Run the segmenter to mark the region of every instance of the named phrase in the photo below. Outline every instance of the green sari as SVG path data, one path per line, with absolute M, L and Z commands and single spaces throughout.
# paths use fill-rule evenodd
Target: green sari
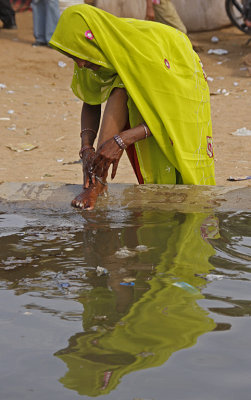
M 173 184 L 177 183 L 203 185 L 215 185 L 209 90 L 199 57 L 193 50 L 191 43 L 185 34 L 171 27 L 154 22 L 120 18 L 91 6 L 84 4 L 69 7 L 63 12 L 50 42 L 50 46 L 58 50 L 99 65 L 100 69 L 95 71 L 84 68 L 80 69 L 75 65 L 72 87 L 74 94 L 88 104 L 100 104 L 106 101 L 114 87 L 122 87 L 126 89 L 128 96 L 129 122 L 132 128 L 145 121 L 152 133 L 151 137 L 136 143 L 135 147 L 141 175 L 144 183 Z

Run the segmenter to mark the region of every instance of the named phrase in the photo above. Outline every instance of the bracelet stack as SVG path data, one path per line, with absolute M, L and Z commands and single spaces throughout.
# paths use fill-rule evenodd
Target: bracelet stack
M 90 128 L 85 128 L 83 129 L 82 129 L 80 133 L 80 137 L 82 137 L 83 134 L 90 134 L 95 135 L 95 139 L 96 138 L 97 132 L 94 130 Z
M 115 135 L 113 138 L 118 145 L 122 150 L 125 150 L 127 147 L 123 140 L 122 139 L 119 135 Z

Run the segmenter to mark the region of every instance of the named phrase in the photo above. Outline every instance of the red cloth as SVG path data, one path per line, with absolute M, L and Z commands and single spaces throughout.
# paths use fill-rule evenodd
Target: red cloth
M 10 0 L 11 4 L 12 7 L 15 12 L 21 12 L 29 10 L 31 10 L 30 4 L 31 6 L 31 0 Z

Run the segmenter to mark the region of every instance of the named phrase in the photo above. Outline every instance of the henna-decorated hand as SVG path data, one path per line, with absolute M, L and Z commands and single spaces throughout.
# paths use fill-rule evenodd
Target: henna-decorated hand
M 93 147 L 89 148 L 86 148 L 81 154 L 82 161 L 83 165 L 83 172 L 84 184 L 84 188 L 88 188 L 91 183 L 95 184 L 95 177 L 93 171 L 93 161 L 95 157 L 95 151 Z
M 93 161 L 93 173 L 99 177 L 106 177 L 108 173 L 109 168 L 112 163 L 113 166 L 111 175 L 111 179 L 114 179 L 120 159 L 123 153 L 123 149 L 120 148 L 113 137 L 102 144 L 97 151 L 95 157 Z

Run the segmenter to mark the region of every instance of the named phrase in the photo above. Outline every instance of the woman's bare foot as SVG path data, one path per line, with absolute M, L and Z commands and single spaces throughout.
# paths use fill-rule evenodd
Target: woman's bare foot
M 97 183 L 93 184 L 92 184 L 72 200 L 71 205 L 74 207 L 79 208 L 85 210 L 93 210 L 95 206 L 98 196 L 106 191 L 107 186 L 102 183 L 98 181 L 95 182 Z

